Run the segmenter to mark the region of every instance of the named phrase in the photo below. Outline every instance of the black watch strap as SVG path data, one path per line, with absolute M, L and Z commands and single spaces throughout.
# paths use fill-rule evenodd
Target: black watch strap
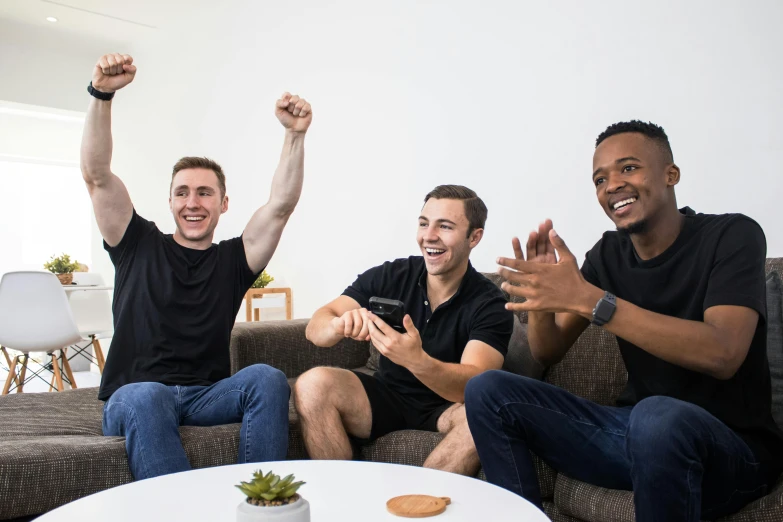
M 114 96 L 115 92 L 109 93 L 99 91 L 93 87 L 91 81 L 87 88 L 88 93 L 94 97 L 101 100 L 106 101 L 111 100 Z
M 610 292 L 606 291 L 604 295 L 597 303 L 592 313 L 592 324 L 599 326 L 605 325 L 612 317 L 616 309 L 616 297 Z

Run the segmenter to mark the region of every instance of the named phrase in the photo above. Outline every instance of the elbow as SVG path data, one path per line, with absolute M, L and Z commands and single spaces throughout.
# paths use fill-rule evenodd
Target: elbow
M 738 350 L 734 348 L 726 348 L 721 354 L 717 356 L 711 361 L 709 374 L 713 377 L 719 380 L 730 380 L 735 376 L 745 359 L 747 354 L 747 350 Z
M 314 339 L 313 333 L 312 323 L 312 319 L 308 324 L 305 331 L 305 336 L 307 340 L 313 344 L 317 344 Z
M 730 362 L 725 362 L 719 365 L 718 365 L 710 372 L 711 376 L 719 380 L 729 380 L 733 378 L 736 374 L 739 369 L 740 364 L 734 364 Z
M 103 183 L 106 180 L 107 176 L 98 170 L 94 169 L 83 163 L 82 162 L 81 167 L 82 177 L 87 185 L 92 188 L 95 187 L 100 187 Z
M 310 321 L 307 326 L 305 332 L 305 336 L 308 341 L 312 344 L 316 346 L 321 348 L 325 348 L 330 347 L 328 344 L 323 342 L 321 336 L 319 336 L 316 328 L 312 326 L 314 322 Z
M 530 348 L 530 352 L 535 362 L 545 368 L 555 364 L 561 361 L 564 355 L 564 350 L 551 350 L 538 348 L 531 344 Z

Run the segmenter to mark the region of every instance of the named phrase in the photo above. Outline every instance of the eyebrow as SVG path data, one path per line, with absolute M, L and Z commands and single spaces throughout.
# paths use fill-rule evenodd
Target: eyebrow
M 436 222 L 447 223 L 457 226 L 458 225 L 454 222 L 450 220 L 446 219 L 438 219 L 434 221 Z M 430 221 L 427 217 L 423 216 L 420 216 L 419 219 L 420 220 Z
M 628 161 L 632 161 L 641 162 L 641 160 L 637 158 L 632 156 L 627 156 L 629 157 L 625 157 L 615 160 L 614 164 L 619 165 L 623 163 Z M 603 170 L 603 168 L 599 168 L 594 171 L 592 176 L 593 178 L 599 173 Z
M 197 191 L 202 191 L 207 190 L 213 192 L 216 190 L 212 187 L 208 186 L 200 186 L 195 189 Z M 190 187 L 186 185 L 181 185 L 176 187 L 175 187 L 174 191 L 176 192 L 184 189 L 189 191 Z

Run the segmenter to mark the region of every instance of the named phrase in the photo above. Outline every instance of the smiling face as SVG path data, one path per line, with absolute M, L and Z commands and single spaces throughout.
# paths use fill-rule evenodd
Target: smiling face
M 443 276 L 455 271 L 462 270 L 466 267 L 471 250 L 478 244 L 483 234 L 483 229 L 476 229 L 468 233 L 470 226 L 465 211 L 465 202 L 457 199 L 442 199 L 430 198 L 426 202 L 421 212 L 417 236 L 417 241 L 425 261 L 428 274 L 436 276 Z
M 628 132 L 610 136 L 600 143 L 595 151 L 593 161 L 593 180 L 599 202 L 609 218 L 613 221 L 618 230 L 631 234 L 642 234 L 656 223 L 661 216 L 672 210 L 677 211 L 674 187 L 679 181 L 679 168 L 672 162 L 670 153 L 659 143 L 638 132 Z
M 212 244 L 212 239 L 221 214 L 228 210 L 228 198 L 222 194 L 216 173 L 210 169 L 200 168 L 190 168 L 181 170 L 173 177 L 169 203 L 171 211 L 174 218 L 177 230 L 174 235 L 176 241 L 183 246 L 196 249 L 206 249 Z

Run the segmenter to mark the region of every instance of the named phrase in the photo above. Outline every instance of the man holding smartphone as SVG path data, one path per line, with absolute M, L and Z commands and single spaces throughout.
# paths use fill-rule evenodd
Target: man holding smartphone
M 392 261 L 366 271 L 336 299 L 318 310 L 307 326 L 307 338 L 317 346 L 332 347 L 345 337 L 363 341 L 370 340 L 380 353 L 379 369 L 374 375 L 330 367 L 315 368 L 301 375 L 294 386 L 295 404 L 300 416 L 306 449 L 312 459 L 350 459 L 353 453 L 350 438 L 371 441 L 396 430 L 415 429 L 446 433 L 445 438 L 425 461 L 424 466 L 467 475 L 476 474 L 480 462 L 467 425 L 463 402 L 466 382 L 483 371 L 502 368 L 513 326 L 513 314 L 505 309 L 505 299 L 500 289 L 470 266 L 469 255 L 482 239 L 488 209 L 475 192 L 463 186 L 442 185 L 427 194 L 419 220 L 417 239 L 422 255 Z M 401 301 L 405 308 L 402 334 L 368 309 L 372 297 Z M 384 309 L 400 305 L 380 300 Z

